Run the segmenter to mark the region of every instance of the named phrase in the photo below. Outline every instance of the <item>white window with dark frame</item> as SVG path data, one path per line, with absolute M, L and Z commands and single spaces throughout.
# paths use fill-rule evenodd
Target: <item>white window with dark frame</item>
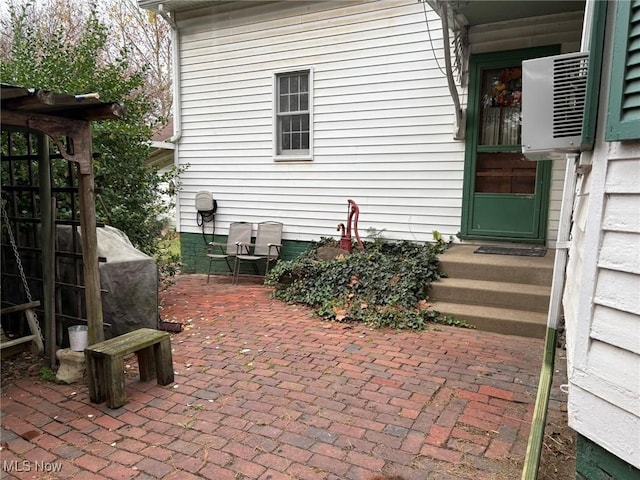
M 312 130 L 311 126 L 312 98 L 311 86 L 312 70 L 300 70 L 291 72 L 275 73 L 275 134 L 274 151 L 276 160 L 312 160 Z

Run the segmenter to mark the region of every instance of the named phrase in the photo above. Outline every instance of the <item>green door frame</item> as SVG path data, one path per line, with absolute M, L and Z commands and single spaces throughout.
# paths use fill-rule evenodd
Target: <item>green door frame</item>
M 467 116 L 465 148 L 465 159 L 463 189 L 463 205 L 461 223 L 461 239 L 478 239 L 536 243 L 545 243 L 546 238 L 552 165 L 551 161 L 539 162 L 536 179 L 536 190 L 535 194 L 537 199 L 536 211 L 539 216 L 538 232 L 535 238 L 522 238 L 518 237 L 482 235 L 470 233 L 475 187 L 475 172 L 479 138 L 479 112 L 482 77 L 481 73 L 484 69 L 501 68 L 523 60 L 560 54 L 560 45 L 547 46 L 490 53 L 471 55 L 469 65 L 469 96 L 467 106 Z M 492 147 L 492 151 L 513 151 L 508 148 L 498 146 Z

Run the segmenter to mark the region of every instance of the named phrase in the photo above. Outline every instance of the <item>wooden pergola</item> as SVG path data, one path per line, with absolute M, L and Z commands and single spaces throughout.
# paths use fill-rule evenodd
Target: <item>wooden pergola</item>
M 97 94 L 72 95 L 0 84 L 0 123 L 3 129 L 19 129 L 34 133 L 38 138 L 39 145 L 47 147 L 39 149 L 48 152 L 49 139 L 55 143 L 64 159 L 77 165 L 83 270 L 89 345 L 104 340 L 102 304 L 98 263 L 95 197 L 91 128 L 91 121 L 121 119 L 124 115 L 124 108 L 121 104 L 101 102 Z M 46 211 L 51 197 L 50 182 L 40 182 L 40 196 L 43 214 L 41 220 L 42 244 L 53 246 L 43 249 L 43 293 L 42 304 L 45 316 L 44 328 L 46 341 L 46 350 L 49 355 L 55 355 L 55 336 L 50 334 L 56 326 L 53 318 L 55 282 L 54 273 L 54 251 L 55 225 Z

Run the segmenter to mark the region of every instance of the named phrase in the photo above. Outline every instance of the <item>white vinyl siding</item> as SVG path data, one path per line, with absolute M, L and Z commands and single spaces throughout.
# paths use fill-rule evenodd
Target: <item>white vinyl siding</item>
M 216 17 L 214 6 L 178 19 L 181 35 L 183 137 L 180 146 L 180 163 L 191 165 L 182 177 L 181 208 L 181 232 L 198 232 L 193 204 L 197 190 L 212 191 L 219 204 L 215 231 L 223 235 L 230 221 L 282 220 L 285 240 L 313 240 L 336 234 L 337 223 L 346 221 L 348 198 L 354 199 L 360 207 L 359 233 L 364 237 L 369 226 L 383 231 L 386 238 L 431 241 L 433 229 L 441 232 L 445 238 L 459 233 L 465 144 L 453 141 L 453 108 L 447 85 L 430 50 L 422 5 L 403 1 L 387 2 L 244 4 L 238 14 L 228 10 Z M 313 162 L 274 162 L 273 81 L 276 74 L 310 69 L 313 74 Z M 442 65 L 440 19 L 430 11 L 429 20 L 438 58 Z
M 594 170 L 582 181 L 584 188 L 579 192 L 567 276 L 567 289 L 564 296 L 565 315 L 567 322 L 570 390 L 569 399 L 569 423 L 571 427 L 636 467 L 640 467 L 640 405 L 640 308 L 640 184 L 637 180 L 640 169 L 640 147 L 625 148 L 619 143 L 594 150 Z M 597 411 L 609 429 L 598 430 L 599 422 L 593 423 L 593 411 Z

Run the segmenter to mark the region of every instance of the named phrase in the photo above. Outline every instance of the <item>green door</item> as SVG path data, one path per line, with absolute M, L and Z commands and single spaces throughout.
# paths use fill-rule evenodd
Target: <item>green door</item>
M 556 46 L 471 56 L 470 63 L 469 91 L 462 226 L 462 238 L 543 243 L 546 237 L 546 225 L 551 169 L 551 162 L 533 162 L 525 160 L 521 152 L 521 132 L 522 60 L 556 54 L 559 50 Z

